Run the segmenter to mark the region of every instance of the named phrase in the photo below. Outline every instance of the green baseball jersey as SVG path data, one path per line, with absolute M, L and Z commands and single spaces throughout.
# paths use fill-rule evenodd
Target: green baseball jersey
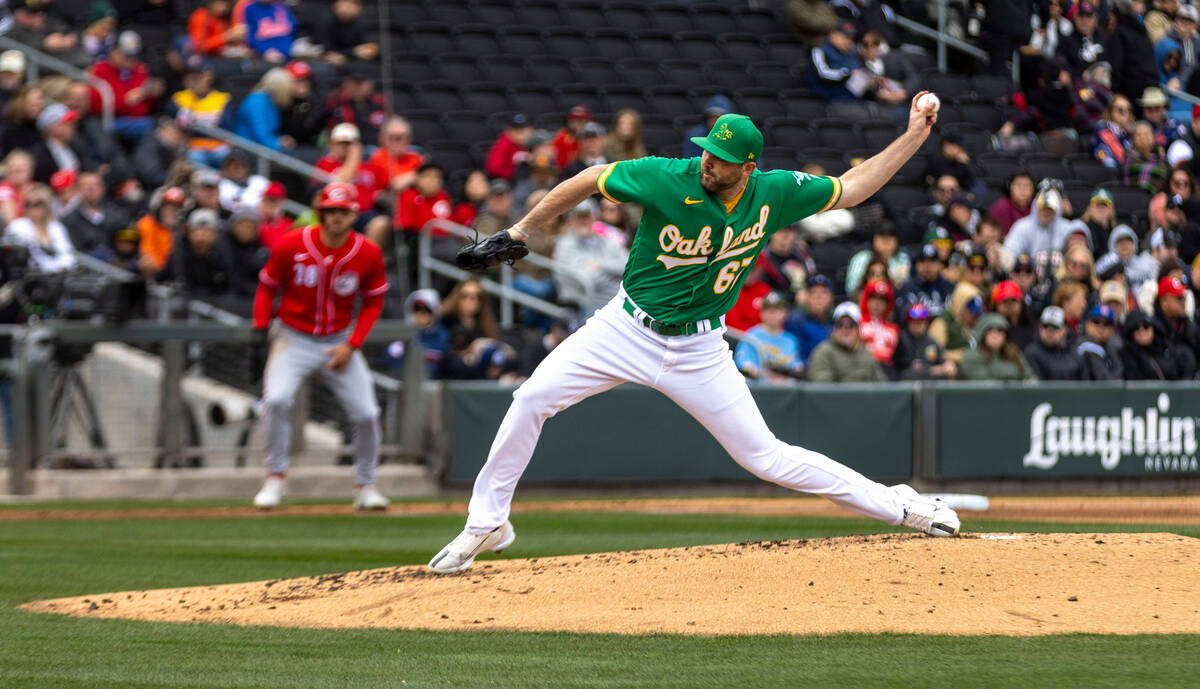
M 840 179 L 782 170 L 752 172 L 742 195 L 729 214 L 720 198 L 701 187 L 700 158 L 678 159 L 647 157 L 609 164 L 597 181 L 598 190 L 615 203 L 636 202 L 645 210 L 635 234 L 623 277 L 624 288 L 634 302 L 652 317 L 665 323 L 680 324 L 721 316 L 729 311 L 768 238 L 779 228 L 833 207 L 841 196 Z

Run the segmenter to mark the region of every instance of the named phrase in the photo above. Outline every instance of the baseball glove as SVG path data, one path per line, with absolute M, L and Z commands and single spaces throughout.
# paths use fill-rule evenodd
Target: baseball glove
M 511 265 L 527 255 L 529 251 L 526 245 L 523 241 L 513 239 L 508 231 L 502 231 L 485 238 L 466 245 L 459 250 L 456 256 L 456 263 L 459 268 L 470 271 L 479 272 L 503 262 Z

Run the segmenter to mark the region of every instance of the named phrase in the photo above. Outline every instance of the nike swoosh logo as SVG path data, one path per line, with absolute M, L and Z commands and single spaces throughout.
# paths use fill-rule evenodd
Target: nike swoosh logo
M 684 202 L 687 205 L 692 205 L 702 203 L 704 202 L 704 199 L 694 200 L 689 197 L 685 197 Z

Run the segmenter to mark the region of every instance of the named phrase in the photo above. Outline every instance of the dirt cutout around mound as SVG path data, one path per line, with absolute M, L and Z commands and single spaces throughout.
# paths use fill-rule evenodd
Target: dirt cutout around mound
M 241 584 L 92 595 L 29 603 L 22 609 L 87 617 L 322 628 L 395 628 L 697 634 L 822 634 L 848 632 L 881 633 L 1042 635 L 1064 633 L 1200 633 L 1200 540 L 1169 534 L 982 534 L 944 540 L 908 534 L 703 546 L 518 560 L 480 560 L 463 575 L 439 576 L 415 566 Z

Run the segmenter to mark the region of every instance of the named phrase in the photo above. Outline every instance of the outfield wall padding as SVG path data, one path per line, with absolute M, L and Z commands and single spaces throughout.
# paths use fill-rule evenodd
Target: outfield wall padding
M 759 480 L 737 465 L 697 421 L 659 392 L 641 386 L 625 385 L 588 399 L 548 420 L 523 482 L 625 482 L 654 481 Z M 784 388 L 758 387 L 751 390 L 768 425 L 780 440 L 822 452 L 880 481 L 909 478 L 913 463 L 913 386 L 810 385 Z M 471 483 L 486 458 L 492 439 L 509 405 L 514 388 L 488 383 L 451 383 L 446 385 L 452 455 L 445 479 L 451 483 Z

